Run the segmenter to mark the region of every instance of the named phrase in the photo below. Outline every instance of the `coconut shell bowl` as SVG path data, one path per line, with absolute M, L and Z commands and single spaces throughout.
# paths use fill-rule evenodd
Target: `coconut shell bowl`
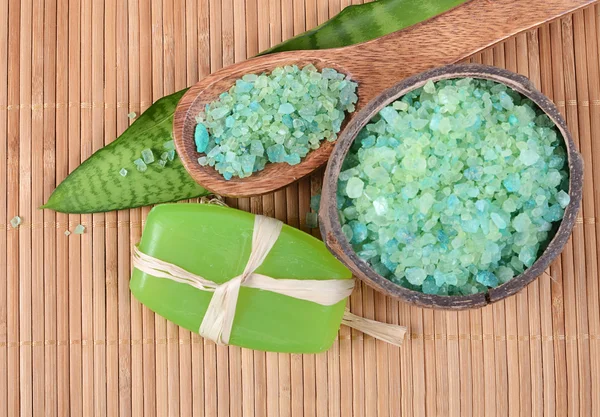
M 338 139 L 332 151 L 325 173 L 319 216 L 320 227 L 323 239 L 332 253 L 352 271 L 354 275 L 376 289 L 395 298 L 424 307 L 451 309 L 455 310 L 481 307 L 513 295 L 525 287 L 542 274 L 562 251 L 574 227 L 582 196 L 583 176 L 583 164 L 582 157 L 577 151 L 565 121 L 554 104 L 533 86 L 527 78 L 503 69 L 478 65 L 449 65 L 424 72 L 405 79 L 377 96 L 365 105 L 348 123 Z M 487 291 L 468 295 L 459 295 L 451 296 L 427 294 L 398 285 L 374 271 L 370 264 L 360 258 L 355 252 L 343 232 L 338 213 L 336 198 L 339 176 L 344 160 L 361 129 L 382 109 L 411 91 L 424 86 L 429 81 L 437 81 L 447 79 L 468 78 L 491 80 L 503 84 L 531 100 L 550 118 L 563 138 L 568 161 L 569 178 L 568 183 L 568 192 L 570 200 L 564 211 L 564 215 L 553 237 L 534 263 L 523 272 L 504 283 Z

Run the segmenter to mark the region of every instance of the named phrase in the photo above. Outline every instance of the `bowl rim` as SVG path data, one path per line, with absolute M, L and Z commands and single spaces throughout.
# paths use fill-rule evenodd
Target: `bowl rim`
M 332 253 L 354 273 L 357 277 L 376 289 L 401 300 L 424 307 L 459 310 L 484 306 L 515 294 L 539 276 L 562 251 L 567 242 L 575 223 L 581 202 L 583 183 L 583 160 L 577 149 L 564 119 L 552 101 L 535 88 L 528 78 L 501 68 L 477 64 L 453 64 L 429 70 L 403 80 L 378 95 L 356 114 L 339 136 L 326 168 L 322 192 L 319 219 L 320 230 L 325 243 Z M 449 296 L 426 294 L 403 287 L 376 273 L 367 262 L 360 259 L 354 251 L 342 232 L 336 205 L 337 184 L 342 164 L 351 146 L 361 129 L 384 107 L 411 91 L 421 87 L 427 82 L 457 78 L 474 78 L 491 80 L 504 84 L 533 101 L 555 124 L 562 136 L 568 156 L 570 201 L 565 210 L 563 218 L 558 229 L 546 248 L 533 265 L 517 276 L 501 285 L 476 294 L 460 296 Z

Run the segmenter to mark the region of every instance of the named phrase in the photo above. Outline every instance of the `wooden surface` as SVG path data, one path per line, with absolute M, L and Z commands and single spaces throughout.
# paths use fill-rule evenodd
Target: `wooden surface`
M 326 162 L 333 148 L 333 144 L 325 142 L 320 148 L 311 152 L 298 165 L 278 164 L 268 164 L 265 169 L 247 178 L 226 180 L 212 167 L 199 165 L 197 161 L 200 154 L 196 151 L 194 141 L 195 118 L 206 106 L 234 84 L 235 80 L 248 73 L 268 72 L 276 67 L 295 64 L 302 66 L 312 63 L 318 68 L 331 67 L 346 74 L 358 83 L 356 111 L 346 117 L 345 124 L 353 119 L 359 110 L 383 91 L 403 79 L 434 67 L 454 63 L 479 51 L 489 45 L 595 1 L 591 0 L 530 0 L 526 1 L 502 0 L 472 0 L 463 5 L 410 28 L 364 43 L 343 48 L 314 51 L 295 51 L 263 56 L 236 63 L 203 78 L 189 89 L 179 102 L 174 118 L 174 137 L 178 153 L 185 167 L 196 181 L 214 193 L 234 197 L 249 197 L 275 191 L 311 173 Z
M 396 302 L 361 285 L 350 299 L 353 313 L 409 326 L 406 344 L 399 350 L 344 328 L 331 351 L 320 355 L 282 355 L 216 346 L 172 325 L 139 305 L 129 294 L 130 246 L 138 241 L 148 208 L 96 215 L 66 215 L 36 210 L 59 182 L 84 159 L 127 127 L 129 111 L 139 113 L 159 97 L 195 83 L 201 77 L 320 23 L 347 4 L 347 0 L 185 0 L 142 1 L 96 0 L 0 0 L 0 195 L 6 196 L 0 206 L 0 369 L 0 416 L 103 416 L 398 416 L 600 416 L 600 326 L 598 264 L 600 229 L 596 221 L 600 207 L 600 127 L 599 10 L 596 6 L 510 39 L 473 57 L 474 61 L 492 64 L 525 74 L 555 102 L 565 117 L 586 163 L 583 208 L 563 255 L 549 268 L 553 279 L 538 279 L 517 295 L 483 309 L 459 312 L 432 311 Z M 239 208 L 273 216 L 303 229 L 310 196 L 320 190 L 320 171 L 280 191 L 259 198 L 227 200 Z M 88 227 L 85 235 L 64 237 L 64 230 L 81 223 Z M 18 213 L 25 223 L 16 231 L 7 222 Z
M 573 229 L 581 205 L 583 182 L 583 159 L 577 151 L 571 134 L 564 119 L 557 107 L 526 78 L 519 74 L 497 67 L 479 64 L 455 64 L 435 68 L 404 79 L 371 101 L 352 119 L 341 133 L 325 169 L 319 212 L 320 228 L 324 242 L 336 257 L 349 267 L 355 276 L 383 293 L 420 306 L 459 310 L 480 307 L 501 300 L 518 292 L 543 273 L 562 251 Z M 368 263 L 359 258 L 343 233 L 337 203 L 338 178 L 344 161 L 357 136 L 367 123 L 384 108 L 415 89 L 424 87 L 425 83 L 467 77 L 491 80 L 506 85 L 513 90 L 530 99 L 551 119 L 563 138 L 568 157 L 570 203 L 565 209 L 564 216 L 556 233 L 536 262 L 522 273 L 505 283 L 484 293 L 450 297 L 424 293 L 399 286 L 374 271 Z

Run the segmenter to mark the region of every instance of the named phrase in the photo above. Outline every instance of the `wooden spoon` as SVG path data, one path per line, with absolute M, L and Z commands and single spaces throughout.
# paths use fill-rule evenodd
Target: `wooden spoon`
M 355 113 L 347 115 L 343 128 L 372 99 L 385 90 L 403 79 L 431 68 L 456 62 L 501 40 L 592 3 L 597 0 L 472 0 L 465 4 L 427 21 L 371 41 L 347 47 L 325 50 L 295 51 L 257 57 L 225 68 L 203 79 L 188 90 L 179 103 L 174 116 L 174 139 L 178 154 L 190 175 L 202 186 L 217 194 L 234 197 L 244 197 L 263 194 L 277 190 L 309 174 L 326 162 L 335 143 L 323 141 L 319 149 L 311 151 L 301 163 L 293 166 L 283 163 L 267 164 L 264 170 L 242 179 L 236 177 L 227 181 L 212 167 L 199 165 L 197 160 L 200 155 L 196 150 L 193 136 L 196 123 L 195 118 L 204 108 L 206 104 L 216 100 L 221 93 L 228 90 L 243 74 L 269 72 L 276 67 L 295 64 L 302 67 L 312 62 L 319 69 L 330 67 L 346 74 L 357 83 L 359 99 Z

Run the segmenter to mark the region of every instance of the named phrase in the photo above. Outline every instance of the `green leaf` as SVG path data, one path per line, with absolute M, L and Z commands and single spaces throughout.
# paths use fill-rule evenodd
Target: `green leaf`
M 82 213 L 101 212 L 125 208 L 129 208 L 196 197 L 209 193 L 191 178 L 177 157 L 162 167 L 158 164 L 158 156 L 165 152 L 163 144 L 171 139 L 173 116 L 177 103 L 185 92 L 184 90 L 158 100 L 146 111 L 115 141 L 96 152 L 71 173 L 57 188 L 43 207 L 66 213 Z M 141 150 L 151 148 L 157 160 L 149 165 L 146 172 L 138 172 L 133 161 L 141 156 Z M 128 172 L 124 178 L 119 172 L 124 167 Z
M 405 28 L 433 17 L 464 3 L 469 0 L 379 0 L 369 3 L 349 6 L 345 8 L 337 15 L 315 28 L 283 42 L 261 53 L 261 55 L 271 53 L 295 50 L 326 49 L 346 46 L 368 41 Z
M 149 165 L 147 171 L 142 173 L 137 171 L 132 161 L 141 157 L 141 150 L 151 148 L 157 156 L 163 152 L 163 143 L 172 139 L 172 119 L 177 104 L 185 89 L 159 100 L 143 113 L 117 140 L 96 152 L 76 169 L 59 185 L 43 208 L 69 213 L 88 213 L 130 208 L 197 197 L 210 193 L 191 178 L 178 158 L 162 167 L 156 162 Z M 306 32 L 263 52 L 262 54 L 301 49 L 323 49 L 346 46 L 370 40 L 396 31 L 425 20 L 463 3 L 468 0 L 380 0 L 375 2 L 347 7 L 339 14 L 315 29 Z M 129 172 L 124 178 L 119 172 L 123 167 Z

